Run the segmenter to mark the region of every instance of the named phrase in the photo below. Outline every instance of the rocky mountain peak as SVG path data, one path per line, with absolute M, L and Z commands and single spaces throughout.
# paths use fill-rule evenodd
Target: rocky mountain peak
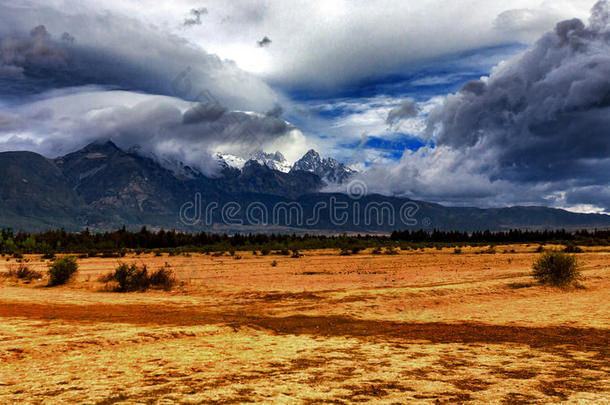
M 343 164 L 332 158 L 326 158 L 322 159 L 316 150 L 311 149 L 299 160 L 293 165 L 291 171 L 304 171 L 313 173 L 317 175 L 327 183 L 341 184 L 347 180 L 355 172 Z
M 286 173 L 290 171 L 291 167 L 282 154 L 278 150 L 274 153 L 266 153 L 262 151 L 256 151 L 252 156 L 249 161 L 255 161 L 262 165 L 267 167 L 270 169 L 275 170 Z

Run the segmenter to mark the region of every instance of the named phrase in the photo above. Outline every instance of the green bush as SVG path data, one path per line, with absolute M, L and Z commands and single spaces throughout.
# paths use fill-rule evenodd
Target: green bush
M 568 243 L 570 244 L 567 244 L 563 251 L 566 253 L 583 253 L 583 251 L 580 247 L 573 243 Z
M 576 282 L 580 279 L 580 272 L 575 257 L 560 251 L 554 250 L 543 252 L 540 257 L 533 265 L 533 277 L 538 281 L 543 284 L 562 287 L 567 286 Z
M 342 248 L 339 254 L 341 256 L 350 256 L 352 254 L 350 250 L 346 248 Z
M 65 284 L 75 275 L 78 270 L 78 266 L 76 260 L 72 257 L 64 257 L 57 259 L 49 265 L 48 273 L 49 275 L 49 286 L 55 286 Z
M 157 288 L 161 288 L 169 292 L 176 282 L 176 278 L 174 273 L 170 265 L 166 263 L 164 266 L 155 271 L 150 274 L 149 281 L 151 286 Z
M 454 254 L 460 254 L 462 253 L 462 249 L 460 248 L 455 248 L 454 250 Z
M 146 264 L 139 267 L 135 264 L 128 265 L 123 263 L 118 266 L 114 272 L 100 278 L 99 281 L 106 282 L 116 282 L 115 292 L 124 292 L 145 291 L 152 287 L 161 288 L 169 291 L 175 283 L 175 275 L 168 264 L 154 272 L 149 274 Z

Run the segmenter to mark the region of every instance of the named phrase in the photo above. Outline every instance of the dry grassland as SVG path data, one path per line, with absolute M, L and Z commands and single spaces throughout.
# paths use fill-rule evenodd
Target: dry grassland
M 398 256 L 362 254 L 340 257 L 337 251 L 310 251 L 299 259 L 241 253 L 242 259 L 201 255 L 167 257 L 129 256 L 119 261 L 143 263 L 154 269 L 168 262 L 177 274 L 179 284 L 171 292 L 121 293 L 106 292 L 98 277 L 116 268 L 119 259 L 79 259 L 80 272 L 71 285 L 55 288 L 44 287 L 44 280 L 30 283 L 0 277 L 0 403 L 76 403 L 99 404 L 138 403 L 226 404 L 256 402 L 275 403 L 465 403 L 470 404 L 583 403 L 610 404 L 610 248 L 591 248 L 577 256 L 585 272 L 584 289 L 561 290 L 535 285 L 529 274 L 536 246 L 497 247 L 498 254 L 475 254 L 479 249 L 465 248 L 462 254 L 453 254 L 453 249 L 400 252 Z M 47 265 L 31 255 L 29 267 L 43 272 Z M 7 270 L 12 261 L 0 263 L 0 272 Z

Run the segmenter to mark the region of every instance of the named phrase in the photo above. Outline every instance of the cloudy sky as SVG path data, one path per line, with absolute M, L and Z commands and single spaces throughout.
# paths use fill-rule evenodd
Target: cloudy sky
M 587 212 L 610 212 L 610 7 L 606 1 L 574 0 L 533 1 L 365 0 L 247 0 L 174 1 L 120 0 L 90 2 L 55 0 L 0 0 L 0 150 L 31 150 L 52 157 L 71 152 L 94 140 L 110 139 L 122 147 L 160 158 L 184 161 L 211 175 L 218 169 L 213 154 L 220 151 L 246 157 L 255 150 L 280 151 L 292 162 L 312 147 L 359 170 L 370 191 L 458 205 L 496 206 L 536 204 Z

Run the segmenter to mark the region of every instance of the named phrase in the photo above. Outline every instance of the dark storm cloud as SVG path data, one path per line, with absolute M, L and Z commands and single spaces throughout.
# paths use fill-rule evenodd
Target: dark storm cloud
M 269 46 L 272 42 L 266 35 L 262 40 L 258 41 L 257 42 L 258 47 L 265 47 Z
M 487 206 L 524 205 L 549 205 L 561 207 L 592 207 L 610 212 L 610 97 L 610 6 L 606 0 L 595 5 L 588 27 L 579 20 L 568 20 L 557 24 L 555 30 L 543 36 L 525 53 L 495 67 L 489 77 L 468 82 L 455 94 L 447 96 L 444 102 L 427 116 L 427 134 L 434 145 L 412 152 L 408 150 L 394 168 L 375 167 L 362 176 L 371 192 L 380 192 L 445 203 Z
M 220 148 L 230 149 L 235 154 L 249 155 L 252 151 L 259 150 L 283 137 L 290 135 L 295 128 L 279 118 L 258 114 L 233 111 L 213 102 L 191 103 L 174 98 L 119 91 L 109 91 L 92 86 L 79 92 L 62 90 L 50 93 L 48 98 L 14 108 L 9 112 L 0 111 L 0 135 L 15 134 L 8 137 L 4 136 L 0 144 L 0 150 L 28 149 L 52 157 L 65 154 L 96 140 L 110 139 L 124 149 L 136 148 L 144 154 L 155 156 L 161 161 L 182 161 L 211 175 L 219 166 L 213 153 Z
M 416 103 L 412 100 L 406 100 L 401 103 L 401 105 L 391 110 L 388 115 L 386 119 L 386 123 L 391 126 L 394 126 L 398 124 L 403 120 L 416 117 L 419 113 L 419 109 Z
M 284 111 L 282 107 L 280 106 L 275 106 L 274 108 L 268 111 L 267 110 L 266 116 L 268 117 L 279 118 L 283 115 Z
M 15 36 L 10 38 L 0 38 L 0 75 L 4 75 L 16 77 L 21 77 L 28 66 L 37 66 L 41 68 L 56 68 L 66 63 L 66 52 L 51 40 L 49 34 L 43 25 L 39 25 L 32 29 L 28 35 Z
M 3 90 L 2 98 L 11 97 L 20 102 L 24 95 L 38 94 L 51 89 L 88 85 L 102 85 L 120 89 L 173 96 L 199 102 L 199 94 L 204 90 L 212 93 L 222 103 L 230 108 L 260 111 L 265 111 L 277 103 L 277 95 L 261 80 L 241 70 L 232 62 L 223 60 L 177 37 L 162 32 L 141 22 L 122 16 L 109 13 L 69 15 L 54 9 L 44 7 L 20 8 L 9 3 L 0 3 L 0 85 Z M 175 81 L 181 90 L 177 95 Z M 37 25 L 36 21 L 44 21 L 44 25 Z
M 198 103 L 184 113 L 182 122 L 185 124 L 190 124 L 197 123 L 203 121 L 215 121 L 222 117 L 228 111 L 226 107 L 214 102 L 207 102 L 205 103 Z
M 596 186 L 592 186 L 576 188 L 567 192 L 565 198 L 567 205 L 592 205 L 606 208 L 609 212 L 610 204 L 610 189 L 609 185 L 603 186 L 594 185 Z
M 201 16 L 204 15 L 208 14 L 208 12 L 207 8 L 203 7 L 202 8 L 192 9 L 191 9 L 189 13 L 189 17 L 185 19 L 184 24 L 186 26 L 201 25 Z
M 519 58 L 496 67 L 489 79 L 467 83 L 457 94 L 448 96 L 443 106 L 431 114 L 428 123 L 428 132 L 436 136 L 437 145 L 446 146 L 462 152 L 462 160 L 473 159 L 484 149 L 490 160 L 482 168 L 490 171 L 491 180 L 501 179 L 516 182 L 565 182 L 569 180 L 580 182 L 594 182 L 608 186 L 608 167 L 607 160 L 610 156 L 610 52 L 609 3 L 603 0 L 594 7 L 589 27 L 577 19 L 564 21 L 558 24 L 553 32 L 546 34 L 528 51 Z
M 72 44 L 75 42 L 75 38 L 70 34 L 68 32 L 64 32 L 61 37 L 62 41 L 68 42 L 68 43 Z

